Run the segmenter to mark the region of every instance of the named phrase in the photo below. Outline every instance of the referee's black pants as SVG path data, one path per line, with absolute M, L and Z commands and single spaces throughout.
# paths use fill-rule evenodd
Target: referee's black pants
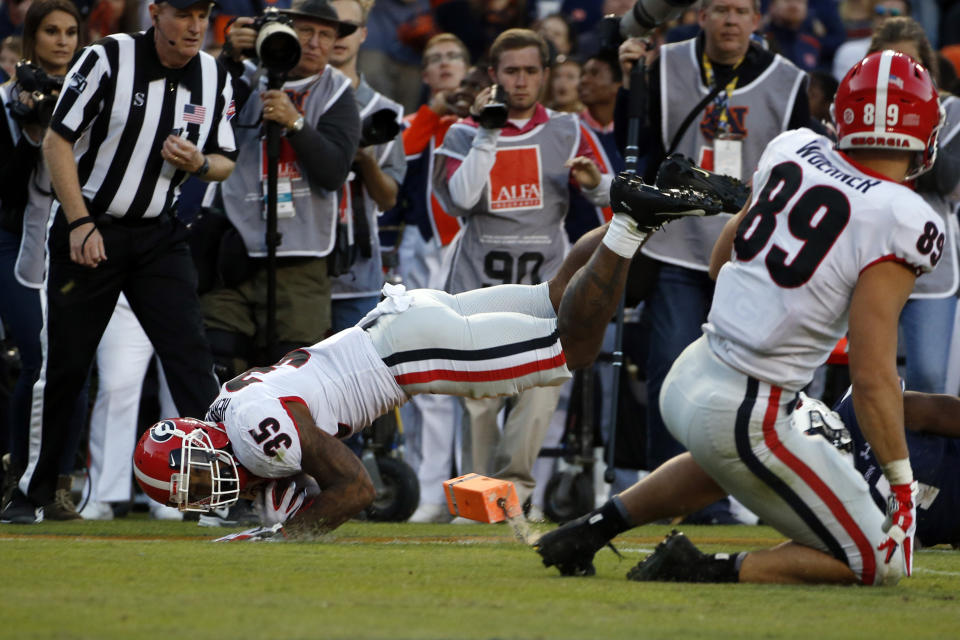
M 40 336 L 43 354 L 40 376 L 33 389 L 28 465 L 18 487 L 38 506 L 51 502 L 55 491 L 61 453 L 66 442 L 72 401 L 82 387 L 104 332 L 122 290 L 160 358 L 179 415 L 202 418 L 218 392 L 211 353 L 205 337 L 197 293 L 197 276 L 186 240 L 187 227 L 171 216 L 131 221 L 99 215 L 96 226 L 103 237 L 107 260 L 92 269 L 72 262 L 69 253 L 69 234 L 64 216 L 58 210 L 48 236 L 49 268 L 44 297 L 44 324 Z

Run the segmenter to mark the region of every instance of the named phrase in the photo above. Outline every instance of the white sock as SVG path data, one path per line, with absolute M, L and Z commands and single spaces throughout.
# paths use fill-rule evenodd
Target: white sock
M 649 234 L 638 229 L 635 221 L 630 217 L 624 214 L 615 213 L 605 234 L 602 241 L 608 248 L 622 257 L 632 259 L 640 245 Z

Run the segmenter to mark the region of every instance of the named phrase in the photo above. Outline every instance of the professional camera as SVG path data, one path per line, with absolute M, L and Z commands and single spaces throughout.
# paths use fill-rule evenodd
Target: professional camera
M 479 125 L 484 128 L 489 129 L 498 129 L 503 127 L 506 123 L 508 119 L 507 95 L 502 86 L 494 84 L 491 88 L 490 100 L 483 106 L 480 113 L 476 118 Z
M 400 127 L 396 120 L 396 112 L 388 108 L 383 108 L 370 114 L 363 119 L 361 127 L 360 147 L 384 144 L 394 139 L 399 132 Z
M 20 90 L 31 94 L 34 103 L 32 107 L 18 100 L 12 102 L 10 106 L 11 115 L 22 124 L 39 124 L 46 127 L 50 122 L 59 93 L 62 88 L 64 80 L 63 76 L 52 76 L 48 74 L 39 66 L 29 61 L 19 61 L 16 66 L 15 74 Z
M 268 8 L 248 26 L 258 32 L 254 49 L 249 49 L 242 52 L 245 56 L 259 58 L 261 65 L 270 72 L 284 74 L 290 71 L 298 64 L 301 53 L 301 48 L 298 36 L 292 25 L 293 21 L 289 16 L 280 12 L 275 8 Z
M 619 46 L 627 37 L 643 37 L 658 26 L 677 17 L 686 9 L 693 5 L 696 0 L 637 0 L 633 8 L 621 17 L 611 16 L 606 16 L 598 26 L 601 51 L 617 50 Z

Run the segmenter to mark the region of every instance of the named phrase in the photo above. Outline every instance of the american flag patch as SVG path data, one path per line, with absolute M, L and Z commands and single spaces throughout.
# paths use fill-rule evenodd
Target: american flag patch
M 204 120 L 205 120 L 206 108 L 200 105 L 187 104 L 184 106 L 183 117 L 183 121 L 189 123 L 203 124 Z
M 226 116 L 227 120 L 231 120 L 235 116 L 236 112 L 235 101 L 231 100 L 227 108 L 226 112 Z

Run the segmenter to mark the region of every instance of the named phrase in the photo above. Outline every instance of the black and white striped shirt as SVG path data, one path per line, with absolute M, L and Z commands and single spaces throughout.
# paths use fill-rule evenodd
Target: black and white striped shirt
M 232 159 L 236 157 L 235 140 L 228 116 L 232 117 L 232 88 L 228 73 L 211 55 L 201 52 L 181 69 L 168 69 L 158 61 L 152 28 L 144 33 L 111 35 L 87 47 L 68 73 L 50 125 L 51 129 L 73 144 L 82 193 L 92 214 L 104 213 L 130 219 L 155 217 L 170 210 L 179 196 L 179 186 L 189 175 L 162 160 L 161 149 L 164 141 L 171 132 L 182 134 L 204 152 L 220 154 Z

